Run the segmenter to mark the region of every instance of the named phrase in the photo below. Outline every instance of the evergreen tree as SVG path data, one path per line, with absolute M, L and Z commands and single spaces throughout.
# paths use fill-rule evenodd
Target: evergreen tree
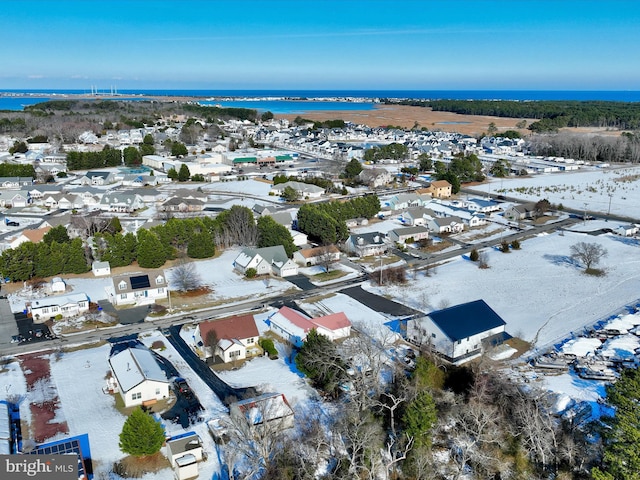
M 143 411 L 141 407 L 137 407 L 132 412 L 125 422 L 119 437 L 119 448 L 125 453 L 138 457 L 153 455 L 159 452 L 165 440 L 165 435 L 161 424 L 157 421 L 149 414 Z
M 118 217 L 113 217 L 110 221 L 110 229 L 113 233 L 117 233 L 122 232 L 122 227 L 120 221 Z
M 179 182 L 185 182 L 189 180 L 191 175 L 189 169 L 187 165 L 183 163 L 180 167 L 178 174 L 178 178 L 177 178 Z
M 43 237 L 42 241 L 48 244 L 50 244 L 54 241 L 58 243 L 58 244 L 67 243 L 70 241 L 66 227 L 60 224 L 59 226 L 51 228 Z
M 215 245 L 212 236 L 206 231 L 194 234 L 189 243 L 187 249 L 187 255 L 191 258 L 208 258 L 215 255 Z
M 66 255 L 65 264 L 61 273 L 70 273 L 79 274 L 84 273 L 90 270 L 90 267 L 87 262 L 84 249 L 83 243 L 80 238 L 76 238 L 66 245 Z
M 617 383 L 606 385 L 606 402 L 616 410 L 613 417 L 602 419 L 609 428 L 602 429 L 604 444 L 603 469 L 595 468 L 592 472 L 593 478 L 599 480 L 638 480 L 640 470 L 640 451 L 638 447 L 640 443 L 640 409 L 637 405 L 640 401 L 640 369 L 625 369 Z
M 157 268 L 163 265 L 167 259 L 165 251 L 158 237 L 155 233 L 144 230 L 140 230 L 138 237 L 137 259 L 140 267 L 147 268 Z
M 429 434 L 437 419 L 435 402 L 432 396 L 426 389 L 417 394 L 416 398 L 407 406 L 403 419 L 405 427 L 405 432 L 410 436 L 414 438 L 415 447 L 428 446 L 432 443 Z
M 352 179 L 359 175 L 363 168 L 360 162 L 356 158 L 352 158 L 349 163 L 345 166 L 344 177 L 348 179 Z
M 177 180 L 178 178 L 178 173 L 174 167 L 171 167 L 167 172 L 167 177 L 172 180 Z
M 289 258 L 292 258 L 293 252 L 297 250 L 290 233 L 288 229 L 282 225 L 278 224 L 271 216 L 262 216 L 257 220 L 258 236 L 258 248 L 280 245 L 283 246 Z

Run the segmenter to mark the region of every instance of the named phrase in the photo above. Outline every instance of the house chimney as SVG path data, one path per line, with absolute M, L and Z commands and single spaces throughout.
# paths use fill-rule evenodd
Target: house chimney
M 127 364 L 127 371 L 130 371 L 130 365 L 128 361 Z

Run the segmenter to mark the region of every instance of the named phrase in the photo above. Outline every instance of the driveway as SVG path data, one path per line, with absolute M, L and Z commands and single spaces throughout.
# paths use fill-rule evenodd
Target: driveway
M 10 307 L 9 301 L 4 297 L 0 297 L 0 346 L 9 345 L 13 336 L 17 336 L 19 332 L 15 319 Z
M 257 395 L 256 389 L 252 387 L 240 388 L 233 388 L 220 379 L 191 349 L 180 336 L 181 325 L 170 326 L 165 332 L 165 336 L 192 369 L 211 389 L 219 398 L 224 405 L 228 407 L 232 402 L 242 399 L 253 397 Z
M 305 275 L 299 274 L 297 275 L 285 277 L 286 280 L 295 285 L 304 291 L 313 290 L 317 288 Z
M 402 317 L 412 315 L 422 315 L 422 313 L 409 307 L 383 297 L 371 293 L 364 290 L 360 286 L 350 287 L 339 291 L 367 306 L 373 310 L 398 317 Z

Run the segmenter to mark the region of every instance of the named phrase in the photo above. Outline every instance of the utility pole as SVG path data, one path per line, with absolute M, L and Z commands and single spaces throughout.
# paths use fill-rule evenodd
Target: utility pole
M 584 203 L 584 207 L 583 224 L 587 225 L 586 224 L 587 214 L 587 203 Z
M 608 197 L 609 195 L 609 203 L 607 215 L 608 216 L 610 215 L 611 203 L 613 194 L 609 194 Z

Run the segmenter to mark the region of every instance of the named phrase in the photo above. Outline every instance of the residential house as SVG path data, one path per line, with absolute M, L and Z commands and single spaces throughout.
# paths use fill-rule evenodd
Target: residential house
M 153 175 L 141 174 L 124 174 L 122 181 L 122 185 L 124 186 L 140 188 L 148 185 L 152 186 L 156 186 L 158 184 L 158 180 L 157 176 Z
M 160 367 L 151 351 L 140 344 L 124 349 L 112 354 L 109 359 L 109 364 L 117 385 L 120 394 L 124 402 L 125 407 L 130 407 L 138 405 L 147 405 L 152 404 L 169 396 L 169 382 L 165 373 Z
M 27 311 L 35 323 L 43 323 L 59 315 L 63 317 L 71 317 L 80 314 L 89 310 L 89 299 L 87 295 L 83 293 L 75 293 L 77 294 L 61 295 L 45 297 L 40 299 L 34 300 L 27 304 Z
M 145 207 L 144 203 L 139 195 L 120 192 L 110 192 L 104 194 L 100 201 L 100 209 L 103 211 L 127 213 L 130 213 Z
M 429 208 L 421 207 L 414 207 L 416 208 L 411 208 L 402 214 L 401 219 L 405 224 L 412 226 L 423 226 L 427 225 L 429 219 L 437 216 L 435 212 Z
M 5 190 L 7 191 L 0 190 L 0 205 L 6 208 L 23 208 L 27 206 L 31 203 L 31 198 L 27 190 L 20 191 L 14 190 Z
M 236 258 L 233 263 L 234 268 L 244 275 L 249 268 L 254 268 L 258 275 L 263 275 L 272 274 L 282 277 L 297 275 L 298 269 L 297 264 L 288 258 L 282 245 L 267 247 L 255 249 L 251 248 L 244 248 Z
M 302 249 L 293 253 L 293 260 L 302 266 L 311 266 L 325 263 L 326 261 L 335 262 L 340 260 L 340 250 L 334 245 L 320 246 L 320 247 Z
M 24 188 L 29 189 L 33 184 L 35 180 L 31 177 L 0 177 L 0 188 L 5 189 L 15 189 Z
M 107 261 L 94 261 L 92 264 L 92 272 L 96 277 L 105 276 L 110 276 L 111 274 L 110 263 Z
M 203 211 L 205 205 L 203 201 L 196 199 L 188 199 L 173 197 L 163 203 L 159 208 L 160 211 L 173 212 L 188 213 L 195 212 L 199 212 Z
M 461 233 L 464 229 L 464 222 L 460 217 L 456 216 L 449 216 L 445 217 L 438 217 L 429 219 L 427 224 L 430 231 L 438 234 L 445 233 Z
M 389 208 L 394 211 L 405 210 L 411 208 L 419 207 L 431 201 L 431 198 L 425 195 L 421 195 L 414 193 L 400 193 L 402 194 L 395 195 L 390 198 L 388 202 L 386 202 Z
M 183 480 L 198 477 L 198 462 L 202 461 L 204 457 L 202 439 L 194 432 L 188 432 L 167 439 L 165 444 L 166 456 L 173 470 L 177 480 Z
M 272 331 L 285 340 L 297 347 L 301 347 L 309 332 L 314 328 L 319 333 L 326 336 L 332 340 L 349 337 L 351 330 L 351 323 L 344 313 L 340 312 L 322 317 L 314 318 L 310 318 L 295 310 L 285 306 L 283 306 L 276 312 L 268 317 L 267 323 Z
M 614 229 L 614 233 L 615 233 L 622 236 L 627 237 L 633 236 L 637 234 L 639 230 L 639 226 L 632 224 L 626 224 L 624 225 L 620 225 L 616 228 Z
M 503 342 L 508 336 L 505 331 L 505 321 L 481 299 L 433 312 L 423 317 L 409 320 L 407 326 L 407 337 L 409 341 L 418 345 L 428 345 L 450 362 L 456 364 L 461 364 L 479 356 L 489 348 Z
M 419 242 L 419 241 L 428 239 L 429 235 L 429 230 L 423 226 L 410 226 L 397 229 L 394 229 L 387 233 L 388 239 L 393 242 L 402 244 L 407 243 Z
M 79 179 L 80 184 L 85 185 L 99 186 L 112 184 L 117 181 L 115 172 L 103 171 L 89 171 Z
M 51 210 L 59 209 L 68 210 L 81 209 L 85 207 L 84 200 L 81 196 L 69 193 L 57 193 L 53 194 L 46 194 L 38 203 Z
M 429 186 L 421 190 L 430 195 L 434 198 L 447 198 L 451 197 L 452 193 L 452 185 L 446 180 L 438 180 L 431 182 Z
M 511 221 L 517 221 L 527 219 L 534 218 L 536 214 L 536 210 L 535 203 L 528 203 L 524 204 L 513 205 L 506 209 L 504 213 L 505 218 Z
M 300 247 L 304 246 L 308 244 L 308 235 L 305 234 L 296 230 L 291 230 L 293 229 L 289 228 L 288 231 L 292 238 L 293 242 L 295 246 Z
M 365 226 L 369 224 L 369 220 L 367 218 L 361 217 L 357 217 L 359 218 L 353 218 L 345 220 L 346 226 L 349 228 L 354 228 L 360 226 Z
M 493 212 L 497 212 L 501 210 L 500 203 L 493 200 L 482 199 L 478 198 L 470 198 L 465 203 L 465 207 L 469 210 L 474 212 L 478 212 L 487 214 L 491 214 Z
M 364 168 L 358 175 L 359 181 L 371 188 L 378 188 L 389 184 L 394 181 L 394 176 L 385 169 L 369 168 Z
M 7 237 L 5 241 L 5 248 L 10 248 L 15 249 L 21 244 L 26 242 L 37 243 L 41 242 L 44 236 L 52 228 L 48 227 L 33 229 L 25 229 L 20 233 L 15 236 L 11 237 Z
M 380 255 L 386 252 L 388 248 L 387 244 L 384 240 L 384 234 L 377 232 L 351 234 L 345 243 L 345 250 L 351 254 L 354 254 L 359 257 L 363 257 Z
M 246 358 L 247 354 L 254 355 L 261 351 L 257 346 L 259 334 L 253 315 L 248 314 L 207 321 L 199 323 L 194 338 L 198 346 L 202 347 L 206 360 L 213 359 L 217 356 L 225 363 Z M 217 342 L 215 346 L 210 345 L 212 338 Z
M 258 429 L 268 429 L 267 431 L 275 432 L 294 427 L 294 412 L 283 393 L 266 393 L 259 396 L 239 401 L 230 405 L 230 415 L 236 419 L 241 419 L 247 422 L 251 431 Z
M 280 196 L 284 195 L 284 191 L 288 186 L 294 189 L 299 197 L 304 199 L 306 198 L 313 199 L 320 198 L 325 193 L 324 189 L 315 185 L 294 181 L 290 181 L 275 185 L 271 189 L 274 195 Z
M 162 270 L 155 270 L 149 273 L 127 274 L 113 277 L 112 282 L 112 286 L 106 288 L 112 303 L 117 306 L 129 304 L 136 304 L 141 305 L 153 303 L 158 299 L 163 299 L 168 297 L 168 283 Z

